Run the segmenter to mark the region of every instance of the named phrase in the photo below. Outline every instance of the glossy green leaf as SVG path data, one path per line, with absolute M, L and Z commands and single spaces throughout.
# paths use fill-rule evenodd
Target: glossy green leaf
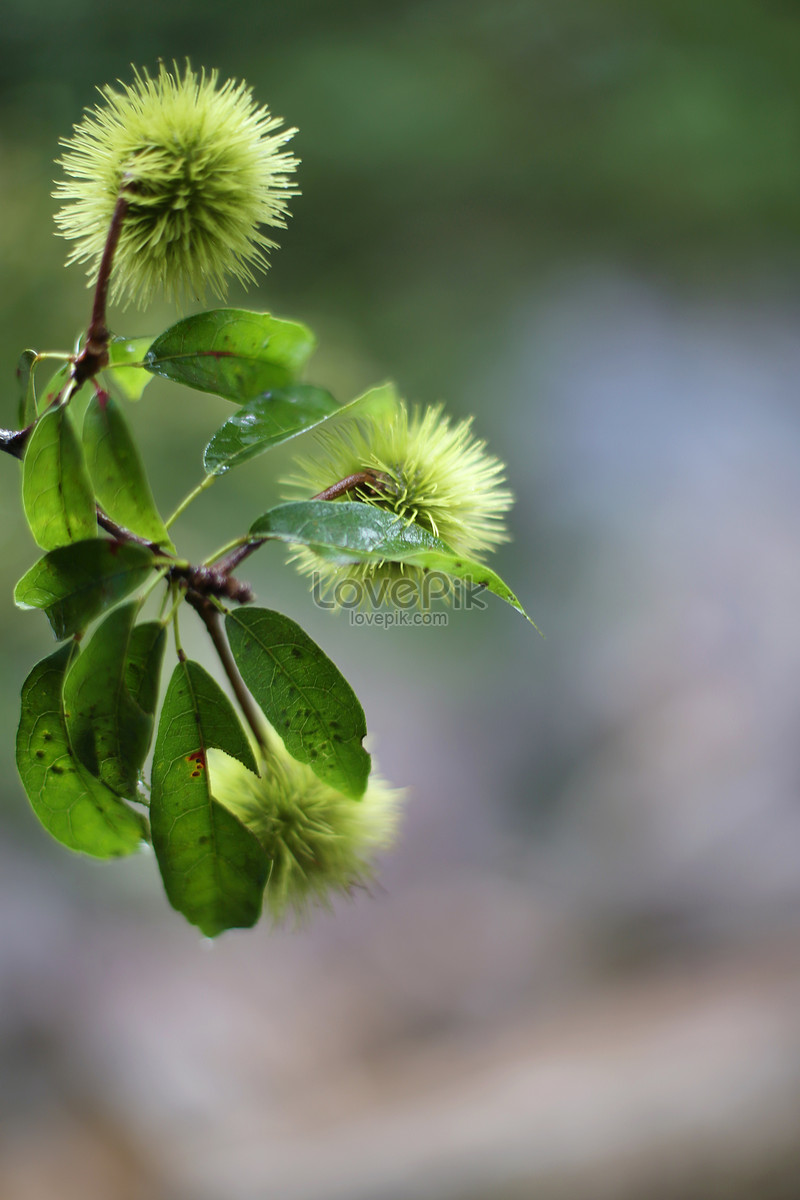
M 370 770 L 370 757 L 361 744 L 367 730 L 364 712 L 353 690 L 330 659 L 294 621 L 278 612 L 248 607 L 229 613 L 226 618 L 226 627 L 232 652 L 245 683 L 271 723 L 280 734 L 289 753 L 299 761 L 308 764 L 321 779 L 346 795 L 358 798 L 363 795 Z
M 140 708 L 147 714 L 154 716 L 158 700 L 161 670 L 167 637 L 165 628 L 158 622 L 144 622 L 133 627 L 128 649 L 128 655 L 125 666 L 124 686 Z
M 399 562 L 442 573 L 488 590 L 509 604 L 534 624 L 515 595 L 499 576 L 483 564 L 456 553 L 444 542 L 419 526 L 407 522 L 370 504 L 351 501 L 309 501 L 280 505 L 264 514 L 251 526 L 250 534 L 308 546 L 326 560 L 344 563 L 369 562 Z
M 87 465 L 97 501 L 113 521 L 149 541 L 172 548 L 171 540 L 156 506 L 138 450 L 119 406 L 111 397 L 93 397 L 88 404 L 83 425 L 83 441 Z
M 396 390 L 389 384 L 375 388 L 344 405 L 339 405 L 327 391 L 307 385 L 297 384 L 284 389 L 276 389 L 254 398 L 224 423 L 214 435 L 205 450 L 204 464 L 207 474 L 221 474 L 277 445 L 318 426 L 329 419 L 342 415 L 371 414 L 396 405 Z
M 253 399 L 219 428 L 205 449 L 204 466 L 207 474 L 220 474 L 319 424 L 341 408 L 327 391 L 309 385 L 295 384 L 283 389 L 275 389 Z
M 22 608 L 36 608 L 44 610 L 57 638 L 62 639 L 84 630 L 93 619 L 142 584 L 153 570 L 154 557 L 146 548 L 134 543 L 118 543 L 106 539 L 96 538 L 56 549 L 38 560 L 17 584 L 14 595 L 15 603 Z
M 267 511 L 252 524 L 249 533 L 255 536 L 267 536 L 291 543 L 307 545 L 319 551 L 327 551 L 327 557 L 343 562 L 380 561 L 403 561 L 409 556 L 428 550 L 449 551 L 448 545 L 424 529 L 375 506 L 361 502 L 341 500 L 331 501 L 311 500 L 281 504 Z
M 186 318 L 174 325 L 153 342 L 146 356 L 147 370 L 201 391 L 214 393 L 232 400 L 243 402 L 271 389 L 284 387 L 295 380 L 315 347 L 314 337 L 304 325 L 272 317 L 268 314 L 235 309 L 217 309 Z
M 46 411 L 35 426 L 27 446 L 23 464 L 22 496 L 25 514 L 33 536 L 40 546 L 47 550 L 92 537 L 97 529 L 94 497 L 81 446 L 65 408 L 60 407 Z
M 108 350 L 109 354 L 108 377 L 122 397 L 129 401 L 139 401 L 145 388 L 152 378 L 144 364 L 146 354 L 153 342 L 153 337 L 127 338 L 116 336 L 110 339 Z
M 21 780 L 36 815 L 52 836 L 70 849 L 101 858 L 108 858 L 131 854 L 139 845 L 146 830 L 141 816 L 118 799 L 110 790 L 83 767 L 71 746 L 65 720 L 62 696 L 63 678 L 77 648 L 67 644 L 36 665 L 23 686 L 21 718 L 16 741 L 16 760 Z
M 63 691 L 67 730 L 72 747 L 83 765 L 117 794 L 128 799 L 136 799 L 139 774 L 149 748 L 154 722 L 153 704 L 146 710 L 137 702 L 143 689 L 152 689 L 152 679 L 136 678 L 137 696 L 133 696 L 127 685 L 130 672 L 149 671 L 152 664 L 143 661 L 137 644 L 135 666 L 130 665 L 132 635 L 139 605 L 134 602 L 116 608 L 99 624 L 87 646 L 68 671 Z
M 269 863 L 257 838 L 211 795 L 206 762 L 207 749 L 214 746 L 239 759 L 248 769 L 257 770 L 252 752 L 229 700 L 203 668 L 187 660 L 176 665 L 163 705 L 154 749 L 150 814 L 153 843 L 170 903 L 210 938 L 231 927 L 250 927 L 259 919 Z
M 16 372 L 19 390 L 18 422 L 21 427 L 26 427 L 36 416 L 35 393 L 34 367 L 38 359 L 38 353 L 31 349 L 26 349 L 19 358 Z

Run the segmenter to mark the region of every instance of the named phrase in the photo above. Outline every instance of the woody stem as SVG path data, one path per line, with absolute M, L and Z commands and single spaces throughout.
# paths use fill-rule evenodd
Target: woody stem
M 196 611 L 205 625 L 240 708 L 262 752 L 266 753 L 267 746 L 263 722 L 261 715 L 245 685 L 232 654 L 229 643 L 222 626 L 219 611 L 209 599 L 190 589 L 186 595 L 186 600 Z
M 91 316 L 84 345 L 73 363 L 72 377 L 79 386 L 102 370 L 108 363 L 108 350 L 109 332 L 106 322 L 107 303 L 113 262 L 129 203 L 123 190 L 117 200 L 112 216 L 99 268 Z

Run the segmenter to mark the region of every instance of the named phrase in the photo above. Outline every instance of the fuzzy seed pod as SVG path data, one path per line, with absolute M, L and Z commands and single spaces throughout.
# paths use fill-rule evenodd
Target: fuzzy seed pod
M 372 861 L 374 854 L 392 844 L 401 794 L 373 775 L 362 799 L 352 800 L 320 780 L 310 768 L 292 758 L 273 733 L 260 778 L 219 750 L 209 750 L 208 765 L 213 796 L 243 822 L 257 836 L 273 864 L 265 893 L 265 905 L 277 923 L 290 916 L 302 919 L 312 907 L 330 908 L 334 894 L 350 894 L 354 888 L 368 884 L 373 877 Z
M 52 194 L 65 203 L 55 217 L 60 233 L 76 243 L 66 261 L 89 264 L 90 287 L 96 280 L 111 218 L 121 192 L 129 202 L 115 256 L 111 298 L 145 305 L 160 288 L 174 301 L 203 297 L 206 287 L 223 296 L 229 275 L 244 283 L 254 280 L 253 269 L 266 270 L 266 252 L 276 245 L 260 231 L 262 224 L 284 228 L 288 197 L 298 193 L 288 179 L 299 161 L 281 149 L 297 130 L 278 130 L 282 122 L 256 103 L 246 83 L 229 81 L 218 87 L 217 71 L 195 73 L 187 63 L 182 76 L 175 64 L 171 73 L 162 63 L 156 76 L 134 70 L 134 84 L 100 89 L 104 103 L 87 113 L 63 145 L 65 152 L 58 162 L 66 177 Z
M 473 436 L 470 417 L 453 425 L 440 405 L 410 412 L 402 401 L 390 417 L 375 417 L 344 423 L 316 436 L 314 452 L 295 459 L 296 473 L 285 480 L 285 499 L 308 499 L 348 476 L 369 470 L 375 481 L 347 493 L 342 499 L 363 501 L 381 508 L 419 526 L 446 542 L 458 554 L 477 559 L 509 538 L 503 517 L 514 501 L 511 492 L 503 486 L 505 468 L 500 460 L 486 452 L 485 443 Z M 292 558 L 301 572 L 316 576 L 323 593 L 332 591 L 337 583 L 407 579 L 422 579 L 422 569 L 408 564 L 386 562 L 343 565 L 323 559 L 308 547 L 299 547 Z

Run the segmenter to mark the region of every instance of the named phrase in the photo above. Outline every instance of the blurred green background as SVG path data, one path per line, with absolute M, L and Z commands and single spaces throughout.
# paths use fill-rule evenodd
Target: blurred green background
M 68 350 L 86 322 L 90 295 L 52 230 L 54 157 L 98 86 L 172 58 L 249 81 L 257 98 L 298 128 L 301 194 L 263 284 L 228 301 L 307 321 L 321 340 L 308 377 L 345 400 L 388 377 L 414 402 L 447 401 L 509 465 L 514 540 L 495 561 L 547 635 L 544 643 L 499 602 L 481 613 L 452 613 L 447 629 L 364 630 L 318 611 L 276 547 L 247 563 L 261 602 L 293 614 L 335 660 L 363 700 L 382 773 L 410 790 L 399 846 L 381 865 L 381 885 L 296 932 L 261 928 L 206 944 L 167 907 L 150 857 L 105 866 L 71 857 L 48 840 L 29 812 L 12 764 L 19 688 L 32 662 L 52 647 L 44 619 L 12 608 L 12 586 L 37 553 L 20 520 L 17 463 L 0 469 L 3 690 L 0 874 L 0 1195 L 9 1200 L 82 1197 L 320 1200 L 443 1200 L 779 1198 L 800 1195 L 800 770 L 798 380 L 800 369 L 800 8 L 787 0 L 569 0 L 455 0 L 119 3 L 6 0 L 0 37 L 0 360 L 4 425 L 16 421 L 15 361 L 23 348 Z M 154 382 L 130 415 L 167 511 L 199 477 L 202 447 L 231 406 Z M 228 475 L 180 523 L 181 546 L 197 559 L 241 530 L 274 499 L 291 455 L 275 452 Z M 112 312 L 117 333 L 159 332 L 173 311 Z M 208 658 L 186 619 L 188 648 Z

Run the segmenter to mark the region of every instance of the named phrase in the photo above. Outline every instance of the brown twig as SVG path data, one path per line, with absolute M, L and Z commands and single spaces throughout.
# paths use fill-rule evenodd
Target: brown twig
M 128 199 L 122 190 L 116 202 L 99 268 L 92 311 L 84 345 L 74 360 L 71 378 L 80 386 L 108 365 L 108 343 L 110 334 L 106 322 L 106 314 L 112 266 L 128 207 Z
M 240 708 L 260 748 L 266 753 L 267 745 L 264 724 L 260 712 L 245 685 L 232 654 L 228 640 L 221 623 L 219 611 L 207 596 L 202 595 L 193 589 L 189 589 L 186 594 L 186 601 L 195 609 L 205 625 Z
M 234 569 L 270 538 L 266 536 L 248 542 L 238 547 L 225 556 L 216 563 L 215 569 L 228 577 Z
M 33 424 L 19 430 L 0 430 L 0 450 L 5 452 L 21 460 L 23 459 L 26 446 L 32 432 Z
M 251 585 L 235 578 L 229 571 L 218 566 L 184 566 L 175 565 L 169 573 L 173 579 L 183 581 L 188 590 L 205 597 L 213 596 L 243 603 L 249 603 L 255 598 Z
M 169 578 L 174 581 L 180 581 L 187 590 L 187 598 L 191 592 L 202 598 L 213 596 L 220 597 L 240 603 L 249 603 L 255 598 L 250 584 L 235 578 L 231 573 L 232 567 L 202 565 L 196 566 L 177 563 L 169 568 Z M 113 521 L 98 504 L 96 508 L 98 524 L 118 542 L 136 543 L 161 558 L 172 559 L 173 555 L 158 544 L 139 535 Z
M 373 471 L 365 470 L 350 475 L 338 481 L 311 498 L 313 500 L 321 500 L 325 501 L 335 499 L 362 486 L 366 486 L 375 489 L 375 486 L 380 484 L 384 477 L 379 473 Z
M 116 202 L 99 268 L 92 310 L 84 345 L 73 360 L 70 379 L 66 387 L 71 390 L 65 398 L 64 389 L 55 399 L 51 407 L 68 401 L 86 381 L 92 378 L 108 364 L 108 344 L 110 335 L 106 322 L 108 294 L 113 263 L 129 202 L 123 190 Z M 21 430 L 0 430 L 0 451 L 5 452 L 21 460 L 36 421 Z
M 153 542 L 136 534 L 112 520 L 99 504 L 95 506 L 98 525 L 107 532 L 118 542 L 132 542 L 142 546 L 165 558 L 172 557 L 169 552 L 161 548 L 158 543 Z

